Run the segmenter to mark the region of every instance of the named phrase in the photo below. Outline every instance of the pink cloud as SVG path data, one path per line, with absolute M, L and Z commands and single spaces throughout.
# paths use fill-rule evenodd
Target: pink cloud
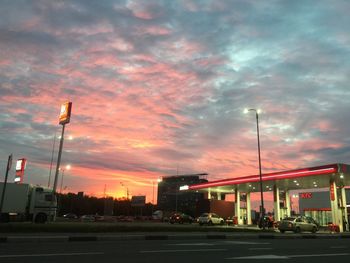
M 129 1 L 127 5 L 127 6 L 132 12 L 134 16 L 140 19 L 149 20 L 156 19 L 154 18 L 160 17 L 163 15 L 163 11 L 159 5 L 158 7 L 158 3 L 152 3 L 151 1 L 143 3 L 136 2 L 132 1 Z
M 155 36 L 163 36 L 170 35 L 172 31 L 169 29 L 165 27 L 161 26 L 142 26 L 137 29 L 137 34 L 140 35 L 147 34 Z

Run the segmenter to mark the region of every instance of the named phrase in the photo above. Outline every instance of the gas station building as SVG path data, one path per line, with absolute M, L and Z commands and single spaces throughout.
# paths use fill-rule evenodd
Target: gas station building
M 286 171 L 262 174 L 261 179 L 263 185 L 262 192 L 273 192 L 273 202 L 274 220 L 277 221 L 287 216 L 291 216 L 291 200 L 290 191 L 296 190 L 301 192 L 313 189 L 311 196 L 309 191 L 300 197 L 311 197 L 306 199 L 312 199 L 313 204 L 321 203 L 321 206 L 325 206 L 324 196 L 318 200 L 317 189 L 328 188 L 327 194 L 329 202 L 326 201 L 330 207 L 324 207 L 320 209 L 316 207 L 304 207 L 302 212 L 309 211 L 305 214 L 319 217 L 318 210 L 320 214 L 323 211 L 328 211 L 327 218 L 323 220 L 339 226 L 340 233 L 344 231 L 348 221 L 346 186 L 350 186 L 350 165 L 337 163 L 326 165 Z M 235 197 L 235 216 L 237 217 L 239 225 L 244 223 L 244 217 L 247 224 L 252 224 L 251 205 L 250 193 L 260 193 L 260 175 L 252 175 L 208 182 L 181 187 L 181 190 L 188 190 L 192 191 L 205 192 L 208 199 L 214 198 L 218 200 L 225 200 L 225 195 L 234 193 Z M 246 207 L 242 208 L 240 204 L 242 195 L 246 202 Z

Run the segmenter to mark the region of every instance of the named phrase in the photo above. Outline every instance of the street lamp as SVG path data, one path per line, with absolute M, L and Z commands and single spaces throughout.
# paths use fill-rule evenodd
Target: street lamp
M 60 188 L 60 195 L 62 193 L 62 189 L 63 183 L 64 174 L 65 170 L 70 170 L 71 169 L 71 165 L 66 165 L 65 168 L 62 169 L 61 183 Z
M 261 219 L 264 220 L 265 212 L 264 206 L 263 191 L 262 175 L 261 162 L 260 146 L 259 127 L 259 113 L 262 111 L 255 109 L 251 108 L 253 109 L 246 109 L 245 108 L 244 113 L 247 113 L 251 111 L 255 112 L 256 116 L 257 137 L 258 147 L 258 151 L 259 169 L 259 176 L 260 186 L 261 204 Z M 263 220 L 262 223 L 263 229 L 265 229 L 265 224 Z
M 128 201 L 129 199 L 129 190 L 127 186 L 125 186 L 121 181 L 120 184 L 121 186 L 126 188 L 126 197 Z

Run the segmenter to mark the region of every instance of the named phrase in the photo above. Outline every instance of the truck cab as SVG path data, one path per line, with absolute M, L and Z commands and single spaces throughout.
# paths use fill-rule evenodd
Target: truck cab
M 7 183 L 5 189 L 3 207 L 2 211 L 1 220 L 6 222 L 11 221 L 32 221 L 36 223 L 44 223 L 49 220 L 54 220 L 55 218 L 57 207 L 57 200 L 51 189 L 39 186 L 32 185 L 28 184 L 23 184 Z M 0 183 L 0 192 L 1 194 L 4 188 L 4 183 Z
M 51 189 L 36 186 L 32 188 L 31 199 L 29 210 L 29 214 L 32 215 L 32 220 L 36 223 L 44 223 L 47 221 L 52 221 L 55 219 L 57 207 L 57 199 L 55 195 L 53 193 Z

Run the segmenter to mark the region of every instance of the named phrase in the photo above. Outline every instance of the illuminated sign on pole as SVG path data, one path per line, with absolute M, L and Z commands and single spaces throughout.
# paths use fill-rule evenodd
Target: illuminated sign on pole
M 331 201 L 334 201 L 335 199 L 335 195 L 334 182 L 331 182 L 330 187 L 330 197 Z
M 14 181 L 16 183 L 21 183 L 23 180 L 24 171 L 26 167 L 26 161 L 28 161 L 24 158 L 20 159 L 18 159 L 16 163 L 16 173 Z
M 67 102 L 61 105 L 61 106 L 59 118 L 59 124 L 63 125 L 69 123 L 70 121 L 71 114 L 72 102 Z

